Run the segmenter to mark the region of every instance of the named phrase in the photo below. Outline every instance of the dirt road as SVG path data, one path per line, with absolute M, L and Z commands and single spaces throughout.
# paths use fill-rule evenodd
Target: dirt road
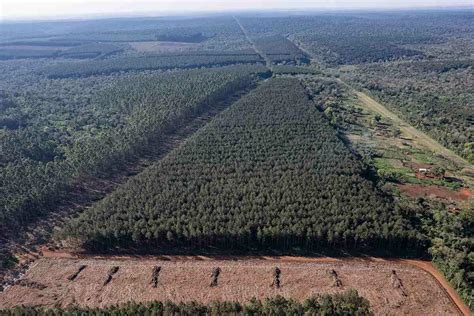
M 362 104 L 370 110 L 379 114 L 384 117 L 391 119 L 400 129 L 402 133 L 412 138 L 415 142 L 444 157 L 454 162 L 459 167 L 472 169 L 474 166 L 464 159 L 452 151 L 443 146 L 426 134 L 420 131 L 407 123 L 380 103 L 375 100 L 363 92 L 355 90 L 355 89 L 341 79 L 336 79 L 342 84 L 350 89 L 358 98 Z
M 422 269 L 432 275 L 446 292 L 452 301 L 464 315 L 472 315 L 472 314 L 469 308 L 459 296 L 456 291 L 452 288 L 450 283 L 446 279 L 433 265 L 431 262 L 427 261 L 416 260 L 404 259 L 397 259 L 404 263 L 412 265 Z

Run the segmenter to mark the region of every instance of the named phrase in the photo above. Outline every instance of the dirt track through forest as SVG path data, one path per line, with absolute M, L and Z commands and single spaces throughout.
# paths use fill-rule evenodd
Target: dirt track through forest
M 357 90 L 340 78 L 336 80 L 351 90 L 358 98 L 362 104 L 372 111 L 376 112 L 382 116 L 390 119 L 400 128 L 401 132 L 412 138 L 416 142 L 421 145 L 438 154 L 439 154 L 455 163 L 458 167 L 473 170 L 474 166 L 466 160 L 442 145 L 428 135 L 412 126 L 403 120 L 397 115 L 391 111 L 382 104 L 363 92 Z M 320 64 L 316 58 L 306 49 L 301 44 L 296 41 L 292 41 L 295 45 L 312 58 L 312 62 Z
M 454 162 L 459 167 L 472 169 L 474 166 L 464 159 L 452 151 L 444 147 L 435 140 L 423 132 L 410 125 L 388 109 L 383 105 L 375 100 L 365 93 L 354 89 L 348 84 L 340 79 L 336 79 L 341 83 L 352 91 L 358 98 L 362 104 L 372 111 L 376 112 L 382 116 L 390 119 L 394 122 L 396 126 L 400 128 L 401 132 L 413 139 L 417 143 L 442 156 Z
M 264 53 L 258 49 L 254 42 L 250 37 L 247 30 L 244 27 L 239 20 L 235 17 L 234 18 L 235 22 L 237 23 L 248 42 L 250 43 L 254 51 L 264 59 L 267 67 L 270 69 L 272 69 L 272 63 Z

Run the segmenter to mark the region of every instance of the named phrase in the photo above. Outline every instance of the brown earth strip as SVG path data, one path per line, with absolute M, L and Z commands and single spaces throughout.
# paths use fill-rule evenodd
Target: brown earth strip
M 146 42 L 129 42 L 129 45 L 135 50 L 139 52 L 143 52 L 147 53 L 154 52 L 172 52 L 188 50 L 198 47 L 198 45 L 194 43 L 173 42 L 153 41 L 148 41 Z
M 357 289 L 361 295 L 369 299 L 375 314 L 393 315 L 405 313 L 431 315 L 471 315 L 469 310 L 449 284 L 430 262 L 418 260 L 394 259 L 386 259 L 370 257 L 354 258 L 267 256 L 220 256 L 216 257 L 196 256 L 93 256 L 45 251 L 45 258 L 36 262 L 24 277 L 32 281 L 44 284 L 48 287 L 42 291 L 17 286 L 13 286 L 0 295 L 0 307 L 6 307 L 21 303 L 25 304 L 44 305 L 60 304 L 64 306 L 72 302 L 87 306 L 103 306 L 124 302 L 132 299 L 136 301 L 165 300 L 181 301 L 194 299 L 204 302 L 216 300 L 235 300 L 244 301 L 253 297 L 262 298 L 279 294 L 301 300 L 315 294 L 324 293 L 334 293 L 351 288 Z M 155 291 L 151 288 L 150 278 L 153 268 L 158 265 L 161 267 L 160 280 Z M 273 277 L 273 271 L 277 265 L 281 270 L 281 290 L 270 287 Z M 104 277 L 112 266 L 120 266 L 120 269 L 106 288 L 102 286 Z M 211 289 L 209 285 L 211 272 L 214 267 L 220 267 L 219 285 Z M 87 269 L 72 284 L 66 278 L 81 265 L 87 265 Z M 342 287 L 334 288 L 327 270 L 335 270 L 342 281 Z M 403 291 L 391 287 L 390 279 L 393 269 L 403 284 Z

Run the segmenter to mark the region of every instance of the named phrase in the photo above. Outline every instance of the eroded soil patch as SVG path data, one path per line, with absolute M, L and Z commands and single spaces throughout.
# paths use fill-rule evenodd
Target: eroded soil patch
M 411 197 L 417 198 L 418 197 L 434 197 L 451 201 L 466 201 L 473 197 L 474 197 L 474 192 L 467 188 L 462 188 L 458 190 L 452 190 L 448 188 L 439 186 L 429 186 L 414 184 L 400 184 L 398 186 L 402 192 L 406 194 Z

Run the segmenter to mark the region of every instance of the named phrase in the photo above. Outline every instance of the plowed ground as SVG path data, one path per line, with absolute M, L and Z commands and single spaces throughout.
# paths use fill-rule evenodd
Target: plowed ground
M 225 300 L 245 302 L 255 297 L 260 299 L 278 294 L 300 300 L 322 293 L 334 293 L 353 288 L 370 301 L 373 312 L 378 315 L 460 315 L 461 313 L 443 287 L 431 274 L 416 266 L 402 262 L 382 260 L 340 259 L 316 259 L 286 260 L 282 258 L 235 258 L 217 259 L 196 257 L 179 259 L 162 257 L 122 258 L 115 257 L 106 259 L 94 258 L 44 258 L 35 262 L 23 278 L 47 287 L 42 289 L 28 286 L 28 282 L 12 286 L 0 295 L 0 309 L 18 305 L 67 306 L 72 304 L 101 307 L 133 300 L 139 302 L 154 300 L 188 301 L 195 300 L 204 303 L 217 300 Z M 281 270 L 281 289 L 270 287 L 273 279 L 273 270 L 277 265 Z M 221 271 L 217 287 L 210 287 L 211 275 L 213 267 L 220 267 Z M 153 288 L 151 284 L 153 267 L 157 265 L 161 267 L 157 287 Z M 107 273 L 112 266 L 120 267 L 109 284 L 104 285 Z M 341 287 L 334 286 L 332 277 L 327 270 L 335 270 L 342 283 Z M 401 281 L 402 287 L 398 288 L 392 285 L 392 269 Z M 72 282 L 67 278 L 78 270 L 79 265 L 88 265 Z

